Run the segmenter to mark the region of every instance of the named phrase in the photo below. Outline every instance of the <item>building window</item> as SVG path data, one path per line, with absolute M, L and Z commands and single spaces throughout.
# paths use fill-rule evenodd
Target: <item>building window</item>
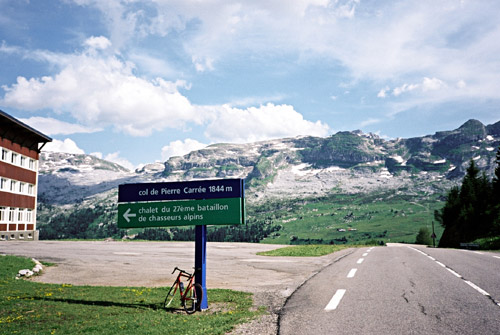
M 17 182 L 13 180 L 11 180 L 10 186 L 10 190 L 11 192 L 15 192 L 16 190 Z
M 7 215 L 7 208 L 5 207 L 0 207 L 0 222 L 2 222 L 6 221 Z
M 31 159 L 29 159 L 29 169 L 34 170 L 35 170 L 35 160 Z
M 11 156 L 11 163 L 13 164 L 17 164 L 18 156 L 18 154 L 14 153 L 12 153 Z
M 33 195 L 34 193 L 34 185 L 30 184 L 28 184 L 28 193 L 29 195 Z
M 7 187 L 8 183 L 8 180 L 4 178 L 0 178 L 0 190 L 8 190 L 8 185 Z
M 33 211 L 30 209 L 29 208 L 26 212 L 26 221 L 27 223 L 31 223 L 33 220 Z
M 1 151 L 1 159 L 4 161 L 8 161 L 8 154 L 9 152 L 5 149 L 2 148 Z
M 10 222 L 14 222 L 15 214 L 15 209 L 11 208 L 8 213 L 8 221 Z

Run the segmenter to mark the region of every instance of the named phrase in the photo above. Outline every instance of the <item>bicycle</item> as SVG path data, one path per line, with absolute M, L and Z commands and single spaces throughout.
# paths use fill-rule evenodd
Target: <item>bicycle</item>
M 191 314 L 200 308 L 203 297 L 203 290 L 202 286 L 198 283 L 194 283 L 194 275 L 176 267 L 173 271 L 172 274 L 178 270 L 179 274 L 168 292 L 164 302 L 164 308 L 166 308 L 170 305 L 174 298 L 177 291 L 179 289 L 181 304 L 187 314 Z M 186 287 L 182 279 L 185 277 Z

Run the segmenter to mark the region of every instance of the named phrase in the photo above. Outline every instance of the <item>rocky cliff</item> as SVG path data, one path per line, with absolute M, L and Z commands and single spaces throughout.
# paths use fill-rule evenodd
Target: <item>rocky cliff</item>
M 365 134 L 360 131 L 339 132 L 327 138 L 303 137 L 281 139 L 245 144 L 215 144 L 181 157 L 173 157 L 163 163 L 150 164 L 134 172 L 128 171 L 118 165 L 91 156 L 56 153 L 43 153 L 41 157 L 39 192 L 41 202 L 52 204 L 70 204 L 104 194 L 115 195 L 118 184 L 133 182 L 172 181 L 212 178 L 246 178 L 247 196 L 250 202 L 269 197 L 302 197 L 324 195 L 333 192 L 353 193 L 392 189 L 409 192 L 443 192 L 452 185 L 460 181 L 471 159 L 488 175 L 492 177 L 495 167 L 495 155 L 500 143 L 500 122 L 486 126 L 476 120 L 470 120 L 457 129 L 438 132 L 433 135 L 404 139 L 385 140 L 373 134 Z

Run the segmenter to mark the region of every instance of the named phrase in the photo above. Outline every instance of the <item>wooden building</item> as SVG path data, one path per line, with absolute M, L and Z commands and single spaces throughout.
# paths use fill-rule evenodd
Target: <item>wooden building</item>
M 37 191 L 39 153 L 43 146 L 52 139 L 0 110 L 0 240 L 38 240 L 36 225 Z

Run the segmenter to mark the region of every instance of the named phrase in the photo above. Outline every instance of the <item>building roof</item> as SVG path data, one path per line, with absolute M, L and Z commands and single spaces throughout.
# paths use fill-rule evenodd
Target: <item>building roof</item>
M 8 114 L 0 110 L 0 137 L 5 138 L 13 142 L 13 143 L 17 143 L 32 150 L 39 152 L 46 143 L 52 141 L 52 138 L 49 137 L 25 124 Z M 40 147 L 38 146 L 40 143 L 44 144 Z

